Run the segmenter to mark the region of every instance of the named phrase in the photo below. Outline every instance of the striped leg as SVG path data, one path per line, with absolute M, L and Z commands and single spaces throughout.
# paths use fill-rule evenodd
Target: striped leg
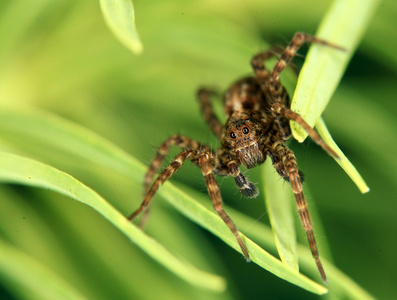
M 201 88 L 198 92 L 198 97 L 200 104 L 202 114 L 205 120 L 209 125 L 214 134 L 219 138 L 221 137 L 223 126 L 215 114 L 210 99 L 211 95 L 215 95 L 215 92 L 208 90 L 204 88 Z
M 143 191 L 144 195 L 146 195 L 155 175 L 161 166 L 163 161 L 165 157 L 169 152 L 171 146 L 177 146 L 182 150 L 186 149 L 190 149 L 197 150 L 201 149 L 205 151 L 209 151 L 208 147 L 203 145 L 196 141 L 186 137 L 179 135 L 173 135 L 163 142 L 161 146 L 160 146 L 156 155 L 152 161 L 145 175 L 144 180 L 144 187 Z
M 204 153 L 199 156 L 199 164 L 205 179 L 209 195 L 212 201 L 213 206 L 215 210 L 219 215 L 232 232 L 236 238 L 239 245 L 248 263 L 250 259 L 248 251 L 235 225 L 231 219 L 224 210 L 222 204 L 222 199 L 218 184 L 215 179 L 210 162 L 210 153 Z
M 173 174 L 178 171 L 185 161 L 187 159 L 192 159 L 197 158 L 199 151 L 197 150 L 187 150 L 178 154 L 170 165 L 162 172 L 159 175 L 153 183 L 151 187 L 146 194 L 139 208 L 134 212 L 130 215 L 128 219 L 131 220 L 135 219 L 141 212 L 147 209 L 150 205 L 152 199 L 155 194 L 160 186 L 166 181 L 171 178 Z
M 272 105 L 271 109 L 278 114 L 288 119 L 296 122 L 309 134 L 310 138 L 320 146 L 330 155 L 338 159 L 340 159 L 336 152 L 327 145 L 314 129 L 310 127 L 304 119 L 298 114 L 287 108 L 282 104 L 278 103 L 276 103 Z
M 290 182 L 292 190 L 294 194 L 296 202 L 298 213 L 302 224 L 305 229 L 312 255 L 315 260 L 318 270 L 323 281 L 326 285 L 328 282 L 324 269 L 320 260 L 317 245 L 312 228 L 312 224 L 307 205 L 303 192 L 301 180 L 297 165 L 296 159 L 292 151 L 284 145 L 280 143 L 275 143 L 275 149 L 272 149 L 272 153 L 278 157 L 277 164 L 273 164 L 279 174 L 284 174 L 289 177 L 288 181 Z
M 200 143 L 189 138 L 179 135 L 173 135 L 163 142 L 161 146 L 160 146 L 156 155 L 152 161 L 145 175 L 144 180 L 143 194 L 144 198 L 148 194 L 149 188 L 153 181 L 155 174 L 157 173 L 161 166 L 165 157 L 169 152 L 171 146 L 177 146 L 182 149 L 190 149 L 197 150 L 202 149 L 206 151 L 210 151 L 208 147 L 200 144 Z M 145 210 L 142 218 L 139 225 L 142 229 L 143 228 L 148 219 L 150 212 L 150 200 L 148 206 Z
M 307 34 L 298 32 L 294 36 L 291 42 L 287 47 L 274 67 L 270 75 L 268 71 L 265 69 L 263 61 L 270 56 L 265 53 L 260 53 L 253 58 L 251 63 L 259 82 L 265 95 L 271 99 L 273 103 L 272 107 L 271 107 L 276 119 L 280 121 L 279 116 L 296 122 L 306 130 L 310 137 L 328 153 L 332 156 L 338 159 L 339 157 L 320 137 L 306 122 L 300 115 L 294 112 L 289 109 L 288 96 L 285 90 L 279 80 L 279 75 L 286 67 L 295 55 L 303 43 L 316 43 L 331 47 L 340 50 L 345 50 L 345 49 Z M 279 122 L 280 131 L 283 133 L 283 136 L 288 136 L 288 134 L 283 127 L 282 123 Z
M 286 100 L 288 96 L 285 90 L 279 80 L 279 76 L 296 54 L 298 50 L 302 45 L 304 43 L 315 43 L 320 44 L 337 49 L 338 50 L 345 51 L 345 49 L 338 46 L 304 33 L 298 32 L 294 36 L 290 43 L 284 51 L 278 61 L 275 65 L 271 73 L 264 67 L 264 61 L 272 56 L 273 51 L 271 50 L 267 52 L 260 53 L 253 57 L 251 64 L 257 79 L 265 95 L 271 99 L 275 103 L 280 103 L 289 106 Z
M 296 54 L 296 53 L 303 43 L 315 43 L 320 44 L 340 50 L 345 51 L 345 49 L 341 47 L 315 37 L 305 33 L 297 32 L 294 36 L 290 43 L 284 51 L 282 55 L 279 60 L 274 67 L 271 75 L 274 79 L 278 79 L 280 73 L 281 73 Z

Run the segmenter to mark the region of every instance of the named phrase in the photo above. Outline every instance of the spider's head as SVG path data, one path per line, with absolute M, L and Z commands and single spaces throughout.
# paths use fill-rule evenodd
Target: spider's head
M 259 127 L 250 117 L 248 113 L 237 112 L 232 114 L 225 127 L 223 139 L 228 145 L 231 150 L 244 166 L 248 168 L 252 168 L 257 165 L 263 163 L 265 158 L 259 146 Z

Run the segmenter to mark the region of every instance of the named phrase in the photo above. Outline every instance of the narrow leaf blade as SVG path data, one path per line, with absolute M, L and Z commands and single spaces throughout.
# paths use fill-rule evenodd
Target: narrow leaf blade
M 83 295 L 67 282 L 42 264 L 16 247 L 4 241 L 0 240 L 0 278 L 2 278 L 2 282 L 11 281 L 11 287 L 15 288 L 15 294 L 24 297 L 42 299 L 87 299 Z M 25 272 L 28 268 L 29 272 Z
M 288 267 L 297 272 L 299 271 L 298 262 L 298 258 L 296 250 L 296 236 L 294 222 L 294 217 L 292 209 L 292 195 L 290 187 L 283 182 L 276 172 L 271 164 L 268 161 L 263 168 L 264 185 L 266 204 L 268 211 L 278 252 L 281 259 Z
M 100 0 L 101 8 L 107 24 L 111 30 L 118 39 L 123 44 L 129 49 L 136 54 L 140 54 L 143 50 L 143 46 L 136 28 L 135 23 L 135 18 L 134 9 L 133 5 L 132 0 Z
M 340 149 L 336 144 L 332 138 L 322 118 L 320 118 L 316 124 L 316 128 L 319 134 L 327 145 L 328 145 L 337 153 L 341 160 L 335 159 L 335 160 L 343 169 L 348 175 L 356 185 L 359 189 L 361 193 L 365 193 L 369 192 L 369 188 L 362 177 L 357 170 Z
M 321 115 L 335 90 L 342 76 L 351 57 L 358 45 L 370 20 L 378 2 L 377 0 L 359 1 L 361 0 L 336 0 L 328 11 L 319 28 L 315 36 L 338 46 L 345 48 L 346 52 L 325 46 L 314 44 L 311 46 L 299 76 L 297 86 L 292 100 L 291 109 L 301 115 L 312 128 Z M 292 131 L 295 139 L 301 142 L 307 137 L 307 133 L 296 122 L 291 122 Z
M 201 271 L 175 257 L 159 243 L 146 235 L 143 231 L 127 220 L 128 219 L 115 209 L 103 198 L 94 191 L 69 175 L 52 167 L 31 159 L 8 153 L 0 152 L 0 181 L 23 184 L 52 190 L 63 194 L 94 208 L 139 247 L 155 260 L 179 277 L 196 286 L 216 291 L 223 291 L 226 285 L 224 279 L 215 275 Z

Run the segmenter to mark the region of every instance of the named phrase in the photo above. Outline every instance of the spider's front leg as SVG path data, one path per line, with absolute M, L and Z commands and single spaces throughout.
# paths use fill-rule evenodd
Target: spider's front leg
M 278 103 L 274 103 L 271 107 L 271 110 L 280 115 L 288 119 L 296 122 L 307 132 L 311 139 L 317 143 L 320 146 L 330 155 L 338 159 L 340 159 L 338 155 L 332 148 L 327 145 L 314 129 L 298 114 L 287 108 L 282 104 Z
M 224 210 L 222 204 L 222 199 L 219 187 L 215 179 L 213 171 L 210 162 L 210 156 L 213 155 L 209 153 L 205 153 L 199 156 L 199 164 L 206 182 L 208 192 L 212 201 L 213 206 L 215 210 L 219 215 L 232 232 L 236 238 L 239 245 L 248 263 L 250 261 L 250 257 L 247 249 L 235 225 L 229 216 Z
M 275 160 L 274 166 L 279 174 L 283 177 L 287 177 L 295 197 L 298 213 L 302 224 L 305 229 L 312 255 L 315 260 L 318 270 L 324 283 L 328 283 L 326 275 L 322 264 L 320 260 L 317 245 L 313 231 L 312 224 L 307 205 L 303 192 L 302 185 L 302 181 L 298 169 L 296 159 L 294 153 L 281 142 L 274 142 L 270 151 L 271 155 L 277 157 Z

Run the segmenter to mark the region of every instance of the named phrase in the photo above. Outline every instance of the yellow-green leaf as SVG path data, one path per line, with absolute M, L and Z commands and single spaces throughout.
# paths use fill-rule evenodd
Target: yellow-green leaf
M 101 8 L 107 24 L 111 30 L 118 39 L 123 44 L 134 53 L 139 54 L 143 51 L 143 46 L 136 28 L 135 23 L 135 14 L 133 5 L 132 0 L 100 0 Z
M 133 224 L 97 193 L 79 181 L 68 174 L 40 162 L 20 156 L 4 152 L 0 152 L 0 181 L 5 182 L 16 183 L 39 187 L 55 191 L 68 196 L 89 206 L 96 210 L 131 240 L 135 244 L 142 249 L 155 260 L 166 267 L 166 268 L 191 284 L 204 288 L 222 292 L 226 287 L 224 279 L 215 275 L 201 271 L 189 264 L 177 258 L 155 240 L 149 237 L 141 230 Z
M 33 298 L 32 294 L 39 299 L 77 299 L 87 299 L 71 285 L 49 269 L 33 258 L 16 247 L 0 239 L 0 277 L 2 282 L 11 282 L 10 286 L 14 289 L 15 293 L 23 299 Z M 25 272 L 28 268 L 29 272 Z
M 299 76 L 297 86 L 292 100 L 291 109 L 301 115 L 312 128 L 315 124 L 324 110 L 336 88 L 344 72 L 351 57 L 359 43 L 376 8 L 378 0 L 369 0 L 365 1 L 355 0 L 336 0 L 328 11 L 317 31 L 316 36 L 317 37 L 339 46 L 344 47 L 346 51 L 337 50 L 337 49 L 321 45 L 315 44 L 311 46 Z M 307 133 L 295 122 L 291 122 L 292 131 L 295 139 L 301 142 L 307 137 Z
M 296 249 L 296 236 L 294 222 L 294 213 L 292 209 L 293 198 L 290 186 L 283 181 L 275 170 L 271 163 L 268 161 L 262 169 L 266 202 L 266 206 L 268 209 L 269 216 L 272 227 L 277 249 L 281 259 L 288 267 L 297 272 L 299 271 L 297 254 Z
M 357 170 L 335 143 L 326 126 L 322 118 L 320 118 L 316 124 L 316 129 L 317 127 L 318 132 L 326 144 L 330 146 L 338 155 L 340 159 L 335 159 L 336 161 L 343 169 L 353 181 L 362 193 L 369 192 L 369 188 Z

